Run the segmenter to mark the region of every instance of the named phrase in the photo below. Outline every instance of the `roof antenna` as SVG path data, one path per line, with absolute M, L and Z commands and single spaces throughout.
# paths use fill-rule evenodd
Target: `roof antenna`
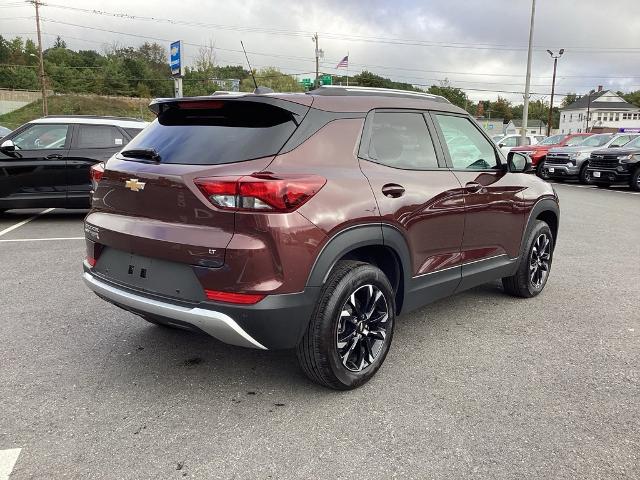
M 255 89 L 258 89 L 258 86 L 255 77 L 253 73 L 253 69 L 252 68 L 246 52 L 246 50 L 243 44 L 242 39 L 241 41 L 241 45 L 243 49 L 244 54 L 249 68 L 249 71 L 252 77 L 254 83 Z

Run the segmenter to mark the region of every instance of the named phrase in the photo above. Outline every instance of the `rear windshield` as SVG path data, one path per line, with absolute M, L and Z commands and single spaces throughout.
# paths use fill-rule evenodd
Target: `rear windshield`
M 203 102 L 178 104 L 161 113 L 157 119 L 129 143 L 123 152 L 126 157 L 127 150 L 154 150 L 160 163 L 212 165 L 230 163 L 274 155 L 279 151 L 296 128 L 291 112 L 268 104 L 254 102 L 204 101 Z

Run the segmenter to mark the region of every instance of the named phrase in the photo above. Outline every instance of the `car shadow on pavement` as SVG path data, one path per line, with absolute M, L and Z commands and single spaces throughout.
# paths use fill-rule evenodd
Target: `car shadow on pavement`
M 108 362 L 104 375 L 111 378 L 108 383 L 128 383 L 135 382 L 139 385 L 152 384 L 156 387 L 164 382 L 168 388 L 179 380 L 186 389 L 206 390 L 211 389 L 232 391 L 244 388 L 249 392 L 261 390 L 280 391 L 312 389 L 317 392 L 331 392 L 308 380 L 298 365 L 294 350 L 282 350 L 264 351 L 225 344 L 203 333 L 183 330 L 150 324 L 133 316 L 126 319 L 132 323 L 126 326 L 126 341 L 119 344 Z M 447 298 L 405 315 L 400 316 L 396 325 L 396 341 L 402 341 L 424 322 L 429 329 L 446 329 L 460 319 L 457 313 L 462 305 L 479 296 L 485 301 L 498 302 L 507 298 L 496 283 L 481 286 L 455 296 Z

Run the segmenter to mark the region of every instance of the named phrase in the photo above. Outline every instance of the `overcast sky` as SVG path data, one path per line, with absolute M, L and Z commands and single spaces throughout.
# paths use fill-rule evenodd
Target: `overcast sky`
M 224 1 L 202 0 L 115 0 L 99 2 L 90 0 L 51 0 L 41 10 L 43 19 L 80 25 L 78 26 L 43 21 L 44 41 L 47 47 L 58 34 L 74 49 L 99 49 L 116 41 L 121 45 L 136 46 L 144 42 L 143 38 L 98 30 L 103 29 L 166 40 L 183 39 L 188 59 L 197 53 L 198 47 L 212 39 L 218 48 L 217 59 L 220 64 L 244 64 L 244 58 L 238 51 L 242 38 L 255 67 L 274 66 L 286 72 L 308 77 L 315 67 L 311 32 L 318 31 L 325 58 L 320 70 L 336 74 L 335 65 L 348 51 L 350 61 L 349 74 L 366 69 L 395 80 L 430 85 L 448 79 L 451 85 L 464 89 L 472 99 L 495 99 L 500 91 L 523 92 L 531 5 L 531 0 L 397 0 L 393 1 L 317 0 L 313 1 L 255 0 Z M 557 93 L 584 92 L 601 84 L 610 89 L 640 90 L 640 7 L 637 0 L 538 0 L 535 20 L 532 89 L 534 99 L 544 97 L 548 102 L 553 62 L 544 50 L 566 48 L 558 69 Z M 34 19 L 25 17 L 33 16 L 33 6 L 16 6 L 17 0 L 0 0 L 0 35 L 11 37 L 18 33 L 35 38 Z M 57 8 L 52 5 L 101 10 L 105 12 L 188 22 L 192 25 L 138 19 L 122 18 Z M 500 93 L 513 101 L 522 102 L 522 94 Z

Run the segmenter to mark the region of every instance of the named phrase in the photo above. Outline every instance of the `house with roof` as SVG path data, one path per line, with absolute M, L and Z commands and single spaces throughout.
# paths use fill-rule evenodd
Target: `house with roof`
M 600 85 L 597 92 L 586 95 L 569 105 L 560 109 L 560 133 L 581 133 L 589 131 L 617 131 L 621 128 L 631 128 L 640 127 L 640 107 L 626 101 L 616 93 L 610 90 L 603 90 Z M 587 116 L 590 118 L 587 125 Z
M 536 119 L 528 119 L 527 124 L 527 134 L 542 135 L 546 135 L 546 124 L 544 121 Z M 522 119 L 512 119 L 505 127 L 505 134 L 509 135 L 512 134 L 517 134 L 521 133 L 522 123 Z

